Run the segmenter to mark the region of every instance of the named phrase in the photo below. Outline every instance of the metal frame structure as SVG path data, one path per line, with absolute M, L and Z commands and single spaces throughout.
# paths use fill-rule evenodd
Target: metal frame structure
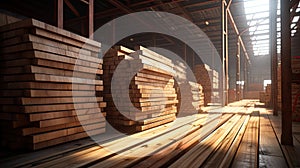
M 291 57 L 291 43 L 290 20 L 290 1 L 281 0 L 281 67 L 282 65 L 281 71 L 282 77 L 281 81 L 282 87 L 281 94 L 282 92 L 282 126 L 281 143 L 284 145 L 293 145 L 292 126 L 292 103 L 291 88 L 292 80 Z

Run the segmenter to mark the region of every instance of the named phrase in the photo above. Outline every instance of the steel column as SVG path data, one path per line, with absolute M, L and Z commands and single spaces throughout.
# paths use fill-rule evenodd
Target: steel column
M 271 67 L 271 77 L 272 81 L 271 90 L 271 102 L 273 109 L 273 115 L 278 115 L 278 85 L 277 72 L 278 68 L 277 57 L 277 0 L 269 0 L 270 8 L 270 22 L 269 20 L 270 26 L 270 47 Z
M 290 1 L 285 0 L 281 0 L 281 61 L 282 69 L 281 67 L 282 81 L 281 79 L 282 89 L 281 91 L 282 95 L 282 128 L 281 143 L 284 145 L 293 145 L 292 128 L 292 107 L 291 86 L 292 79 L 291 60 L 291 42 L 290 21 Z
M 240 93 L 241 89 L 240 88 L 241 84 L 237 82 L 240 82 L 240 42 L 239 37 L 238 35 L 237 42 L 237 46 L 236 61 L 236 100 L 239 101 L 240 99 Z
M 91 39 L 93 39 L 94 27 L 94 0 L 89 0 L 89 5 L 88 9 L 89 7 L 88 14 L 88 37 Z
M 228 19 L 227 8 L 227 4 L 226 0 L 222 0 L 221 4 L 222 12 L 222 33 L 222 59 L 223 63 L 222 77 L 223 78 L 222 82 L 223 92 L 222 96 L 223 100 L 222 105 L 225 106 L 228 104 L 228 32 Z
M 55 3 L 56 13 L 55 11 L 56 19 L 56 24 L 58 28 L 63 28 L 63 2 L 64 4 L 63 0 L 56 0 Z

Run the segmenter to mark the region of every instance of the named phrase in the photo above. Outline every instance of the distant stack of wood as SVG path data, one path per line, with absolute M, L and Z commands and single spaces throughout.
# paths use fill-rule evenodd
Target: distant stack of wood
M 174 75 L 173 64 L 170 60 L 154 52 L 142 47 L 135 48 L 137 51 L 130 50 L 124 47 L 114 47 L 104 55 L 104 84 L 105 88 L 104 97 L 106 102 L 108 103 L 106 108 L 108 122 L 121 131 L 129 133 L 141 131 L 155 127 L 175 120 L 176 116 L 176 104 L 178 103 L 177 96 L 175 91 L 173 75 Z M 115 85 L 111 82 L 113 77 L 120 78 L 114 80 L 119 82 Z M 116 97 L 113 97 L 113 93 L 117 93 Z M 129 94 L 130 101 L 127 101 L 128 95 Z M 130 73 L 132 75 L 125 76 Z M 128 81 L 128 83 L 121 81 Z
M 293 83 L 292 86 L 292 95 L 293 111 L 293 120 L 299 122 L 300 120 L 300 83 Z M 292 59 L 292 72 L 295 74 L 300 74 L 300 60 L 299 56 L 297 59 L 296 57 Z
M 190 114 L 195 114 L 201 112 L 203 112 L 202 108 L 204 107 L 204 98 L 203 89 L 201 85 L 201 84 L 189 81 L 190 82 L 187 82 L 180 84 L 179 90 L 180 94 L 178 96 L 179 104 L 178 102 L 179 112 L 180 112 L 179 116 L 182 116 Z
M 278 64 L 277 80 L 278 82 L 278 110 L 281 110 L 282 108 L 282 104 L 281 91 L 282 87 L 281 86 L 281 64 Z
M 204 64 L 199 64 L 194 66 L 194 72 L 197 82 L 201 84 L 203 88 L 204 96 L 204 103 L 206 107 L 209 103 L 220 103 L 219 84 L 219 76 L 218 72 L 210 68 L 208 65 Z
M 300 84 L 293 83 L 292 86 L 292 101 L 293 115 L 293 119 L 294 121 L 298 121 L 299 123 L 300 119 Z
M 228 97 L 229 101 L 228 99 L 229 103 L 231 103 L 236 101 L 236 90 L 234 89 L 229 89 L 228 92 Z
M 270 104 L 271 98 L 271 84 L 268 84 L 266 87 L 264 92 L 260 92 L 259 95 L 260 102 L 265 103 L 265 106 L 268 107 L 272 104 Z
M 7 147 L 16 149 L 25 148 L 33 150 L 38 149 L 81 138 L 102 133 L 105 131 L 105 121 L 103 108 L 106 104 L 102 101 L 101 92 L 103 91 L 102 76 L 102 60 L 97 57 L 100 49 L 100 43 L 93 41 L 89 41 L 85 38 L 32 19 L 28 19 L 23 21 L 0 27 L 1 51 L 0 61 L 1 67 L 0 121 L 1 137 L 1 145 Z
M 184 62 L 177 61 L 174 68 L 175 72 L 176 85 L 175 86 L 178 98 L 177 112 L 180 113 L 179 116 L 193 114 L 201 112 L 203 112 L 202 108 L 204 107 L 204 98 L 203 89 L 202 85 L 196 82 L 197 81 L 193 82 L 189 78 L 187 73 L 187 66 L 189 66 L 183 63 Z

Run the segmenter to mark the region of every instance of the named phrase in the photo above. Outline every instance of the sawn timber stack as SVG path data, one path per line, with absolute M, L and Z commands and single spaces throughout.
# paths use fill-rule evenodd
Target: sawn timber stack
M 4 26 L 0 28 L 1 50 L 0 62 L 1 66 L 1 81 L 0 110 L 1 136 L 1 145 L 7 147 L 15 149 L 25 148 L 33 150 L 42 148 L 70 141 L 105 132 L 105 113 L 103 109 L 106 105 L 103 101 L 102 93 L 103 89 L 102 74 L 102 60 L 97 57 L 101 47 L 100 43 L 88 39 L 33 19 L 28 19 L 23 21 Z

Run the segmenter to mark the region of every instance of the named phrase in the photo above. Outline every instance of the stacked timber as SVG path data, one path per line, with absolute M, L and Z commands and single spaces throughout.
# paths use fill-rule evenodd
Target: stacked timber
M 265 89 L 265 105 L 268 107 L 270 107 L 271 103 L 271 84 L 267 84 L 266 88 Z
M 203 89 L 202 85 L 196 82 L 190 81 L 193 79 L 189 79 L 187 72 L 187 65 L 182 62 L 178 61 L 175 64 L 174 69 L 176 73 L 175 72 L 175 77 L 176 81 L 175 86 L 178 100 L 177 111 L 177 112 L 181 114 L 178 115 L 186 115 L 193 114 L 201 112 L 203 112 L 202 108 L 204 107 L 204 98 Z
M 277 96 L 278 100 L 278 110 L 281 110 L 282 108 L 282 104 L 281 91 L 281 87 L 282 89 L 281 84 L 281 64 L 278 64 L 277 80 L 278 82 L 278 98 Z
M 201 84 L 189 81 L 181 84 L 180 85 L 180 96 L 178 96 L 179 103 L 178 103 L 180 114 L 178 115 L 182 116 L 203 112 L 202 108 L 204 107 L 204 98 L 203 89 L 201 85 Z
M 197 64 L 199 65 L 195 65 L 193 70 L 196 78 L 197 82 L 201 84 L 203 88 L 204 96 L 204 103 L 206 107 L 209 103 L 220 103 L 219 84 L 219 76 L 218 72 L 210 68 L 208 65 L 204 64 Z
M 229 103 L 231 103 L 236 101 L 236 90 L 234 89 L 229 89 L 228 92 L 228 97 L 229 101 L 228 99 Z
M 293 120 L 296 121 L 300 122 L 300 84 L 294 83 L 292 83 L 292 104 L 293 116 Z
M 43 148 L 70 141 L 105 132 L 105 114 L 103 109 L 106 105 L 103 101 L 102 93 L 103 89 L 102 74 L 102 60 L 97 57 L 101 46 L 98 42 L 92 41 L 64 30 L 46 24 L 33 19 L 29 19 L 23 21 L 4 26 L 0 28 L 1 49 L 0 64 L 1 91 L 0 96 L 0 112 L 1 146 L 17 149 L 24 148 L 32 150 Z
M 293 83 L 292 86 L 292 96 L 293 116 L 293 120 L 296 121 L 300 122 L 300 83 Z M 300 60 L 299 56 L 297 57 L 293 57 L 292 62 L 292 72 L 295 74 L 300 74 Z
M 292 63 L 291 61 L 292 66 L 291 64 L 292 70 L 292 72 L 296 74 L 298 73 L 299 75 L 300 71 L 300 57 L 295 57 L 293 58 L 292 59 Z
M 145 130 L 171 122 L 176 119 L 176 106 L 178 102 L 173 80 L 174 71 L 172 61 L 154 52 L 143 47 L 138 47 L 136 52 L 121 46 L 110 49 L 104 56 L 104 83 L 105 89 L 104 94 L 104 98 L 107 103 L 107 119 L 110 123 L 112 125 L 120 131 L 127 133 L 131 133 Z
M 259 100 L 261 103 L 265 103 L 266 101 L 266 96 L 265 92 L 259 92 Z

